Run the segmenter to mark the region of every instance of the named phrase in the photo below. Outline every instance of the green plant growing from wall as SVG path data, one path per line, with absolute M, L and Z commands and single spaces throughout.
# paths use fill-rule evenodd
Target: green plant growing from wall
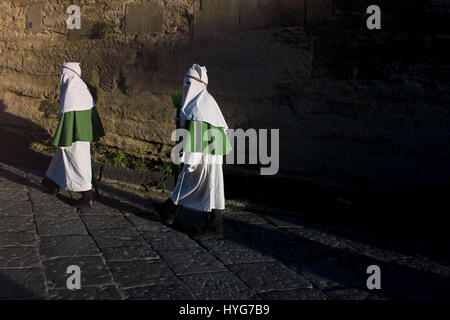
M 58 118 L 58 114 L 59 110 L 58 102 L 55 100 L 50 99 L 46 99 L 41 102 L 39 109 L 39 111 L 44 112 L 44 117 L 48 119 L 54 119 Z
M 106 164 L 120 167 L 128 167 L 131 162 L 132 162 L 132 158 L 129 156 L 123 153 L 115 152 L 111 152 L 105 156 L 105 162 Z
M 161 172 L 167 175 L 172 175 L 173 173 L 173 168 L 172 164 L 168 163 L 167 163 L 163 165 L 162 168 Z
M 104 22 L 102 30 L 103 32 L 103 38 L 105 39 L 112 35 L 113 34 L 115 29 L 117 26 L 117 25 L 106 22 Z
M 104 39 L 106 39 L 110 37 L 114 32 L 117 26 L 117 25 L 105 21 L 95 24 L 92 33 L 91 38 Z
M 98 161 L 105 153 L 104 147 L 101 144 L 97 143 L 91 143 L 91 150 L 92 158 L 94 162 Z
M 166 190 L 165 183 L 163 180 L 159 180 L 161 181 L 158 181 L 157 186 L 157 188 L 163 191 L 165 191 Z
M 146 171 L 150 169 L 151 167 L 151 162 L 149 159 L 142 157 L 138 159 L 137 159 L 134 164 L 134 169 L 137 171 Z
M 182 101 L 183 95 L 181 92 L 176 92 L 172 95 L 172 99 L 173 105 L 176 109 L 181 109 L 182 105 Z
M 97 143 L 92 144 L 92 156 L 94 161 L 106 164 L 107 165 L 115 166 L 125 168 L 129 168 L 133 169 L 137 171 L 154 171 L 162 173 L 165 175 L 172 175 L 178 166 L 169 162 L 165 162 L 161 160 L 156 160 L 150 159 L 144 156 L 139 157 L 120 152 L 119 150 L 112 149 Z

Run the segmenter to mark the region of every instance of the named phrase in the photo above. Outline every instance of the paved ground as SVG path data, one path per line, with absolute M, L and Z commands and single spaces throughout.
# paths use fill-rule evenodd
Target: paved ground
M 226 235 L 224 240 L 195 241 L 182 232 L 190 225 L 200 223 L 199 213 L 183 211 L 177 221 L 177 231 L 161 225 L 150 208 L 152 201 L 160 199 L 146 199 L 132 193 L 106 186 L 101 186 L 101 197 L 92 210 L 83 213 L 70 205 L 70 195 L 62 194 L 57 198 L 44 193 L 39 183 L 42 176 L 38 173 L 20 169 L 0 163 L 0 299 L 231 299 L 449 299 L 450 279 L 449 257 L 440 252 L 432 252 L 427 256 L 422 253 L 428 251 L 416 244 L 390 239 L 376 238 L 357 231 L 310 223 L 300 219 L 281 215 L 263 214 L 241 211 L 226 211 L 225 216 Z M 66 268 L 71 265 L 79 265 L 82 276 L 82 290 L 71 291 L 66 288 Z M 381 290 L 368 290 L 366 286 L 368 265 L 378 265 L 381 269 Z

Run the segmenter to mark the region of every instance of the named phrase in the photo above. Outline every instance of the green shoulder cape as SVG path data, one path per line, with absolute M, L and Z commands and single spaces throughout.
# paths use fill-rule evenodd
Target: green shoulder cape
M 190 132 L 190 139 L 186 140 L 185 151 L 190 152 L 200 152 L 215 155 L 228 155 L 231 151 L 231 145 L 227 136 L 223 128 L 214 126 L 208 123 L 199 121 L 187 120 L 184 127 Z
M 100 137 L 105 136 L 104 129 L 96 107 L 91 108 L 93 109 L 82 111 L 74 111 L 65 113 L 61 115 L 59 124 L 54 138 L 53 145 L 57 147 L 70 147 L 73 142 L 80 141 L 94 142 L 98 141 Z

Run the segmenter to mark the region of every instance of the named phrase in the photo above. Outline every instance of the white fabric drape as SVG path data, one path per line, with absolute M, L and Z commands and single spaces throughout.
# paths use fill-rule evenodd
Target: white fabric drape
M 70 147 L 59 147 L 56 151 L 54 156 L 46 173 L 49 178 L 66 190 L 77 192 L 87 191 L 92 189 L 92 170 L 91 165 L 90 142 L 75 141 Z M 87 85 L 81 80 L 81 69 L 78 63 L 73 62 L 69 63 L 65 62 L 61 70 L 60 87 L 60 115 L 67 112 L 89 110 L 96 105 L 89 91 Z
M 172 201 L 182 206 L 192 209 L 205 212 L 210 212 L 214 209 L 221 210 L 225 209 L 224 181 L 222 168 L 223 156 L 197 152 L 184 152 L 182 160 L 185 164 L 181 172 L 178 177 L 177 183 L 172 196 Z M 189 120 L 205 122 L 217 127 L 228 128 L 227 124 L 217 103 L 207 90 L 208 77 L 206 68 L 195 64 L 188 71 L 184 79 L 184 88 L 181 115 L 181 120 Z
M 54 156 L 46 173 L 47 176 L 61 187 L 69 191 L 79 192 L 91 190 L 92 186 L 91 156 L 90 151 L 90 142 L 78 141 L 73 143 L 71 147 L 59 147 L 56 151 Z
M 213 97 L 208 93 L 206 84 L 208 83 L 207 69 L 196 64 L 188 70 L 184 79 L 184 86 L 183 99 L 181 113 L 181 120 L 192 120 L 206 122 L 214 126 L 228 129 L 227 124 L 217 103 Z M 201 80 L 199 81 L 193 78 Z
M 73 111 L 80 111 L 89 110 L 96 105 L 89 91 L 87 86 L 80 77 L 81 75 L 81 70 L 79 63 L 71 62 L 69 63 L 65 62 L 61 70 L 60 85 L 60 114 Z
M 222 164 L 213 164 L 218 161 L 213 159 L 221 156 L 205 154 L 203 162 L 196 166 L 191 166 L 186 163 L 178 177 L 177 183 L 172 196 L 173 203 L 178 199 L 178 204 L 188 208 L 204 212 L 210 212 L 214 209 L 221 210 L 225 210 L 224 182 L 223 177 Z

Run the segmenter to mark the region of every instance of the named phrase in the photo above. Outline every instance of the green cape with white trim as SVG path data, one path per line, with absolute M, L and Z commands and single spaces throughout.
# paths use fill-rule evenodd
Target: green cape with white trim
M 59 124 L 54 138 L 53 145 L 57 147 L 70 147 L 73 142 L 80 141 L 95 142 L 105 135 L 104 129 L 96 107 L 94 107 L 89 110 L 81 111 L 73 111 L 64 113 L 61 115 Z

